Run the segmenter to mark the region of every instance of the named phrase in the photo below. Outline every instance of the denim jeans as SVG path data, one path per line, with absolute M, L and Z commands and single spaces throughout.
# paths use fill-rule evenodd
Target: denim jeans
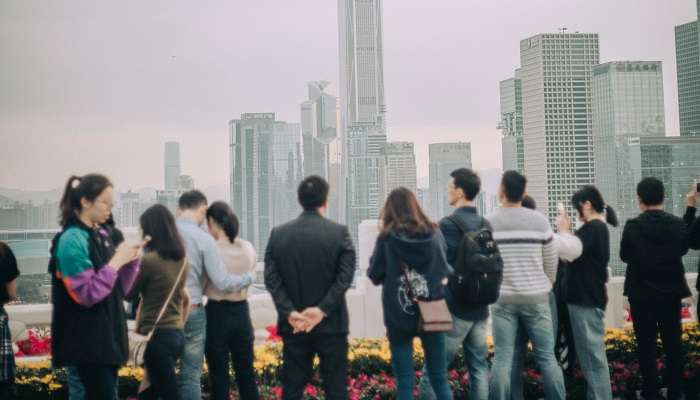
M 445 351 L 445 333 L 423 333 L 420 337 L 425 355 L 425 366 L 434 392 L 438 400 L 452 400 L 453 396 L 447 378 L 447 367 Z M 416 374 L 414 370 L 413 355 L 413 337 L 396 338 L 389 335 L 389 339 L 392 359 L 392 365 L 397 382 L 397 400 L 412 400 Z
M 473 321 L 468 321 L 453 317 L 453 329 L 445 334 L 445 343 L 446 365 L 450 365 L 456 356 L 460 348 L 462 348 L 469 375 L 469 390 L 468 399 L 473 400 L 488 400 L 488 387 L 489 367 L 487 359 L 486 330 L 487 320 Z M 435 400 L 435 395 L 430 380 L 426 364 L 423 369 L 423 373 L 420 382 L 420 399 L 427 400 Z
M 489 390 L 489 399 L 494 400 L 509 400 L 511 396 L 511 377 L 518 327 L 520 323 L 533 344 L 534 354 L 543 376 L 545 399 L 565 399 L 566 395 L 562 370 L 559 366 L 554 353 L 554 337 L 550 306 L 547 302 L 538 304 L 496 304 L 492 306 L 493 332 L 495 348 L 495 354 Z
M 612 396 L 608 363 L 606 354 L 605 333 L 604 311 L 596 307 L 567 304 L 574 338 L 574 344 L 577 350 L 578 360 L 587 383 L 587 400 L 611 400 Z
M 516 346 L 514 352 L 513 366 L 511 374 L 511 400 L 524 400 L 523 374 L 525 366 L 525 362 L 527 353 L 528 338 L 524 327 L 521 322 L 518 327 L 518 332 L 516 338 Z M 556 346 L 558 327 L 558 322 L 557 301 L 553 290 L 549 295 L 549 302 L 553 326 L 553 334 L 555 346 Z
M 139 399 L 146 400 L 152 399 L 156 400 L 160 398 L 178 400 L 180 399 L 177 386 L 177 379 L 175 370 L 176 364 L 182 353 L 184 346 L 184 334 L 181 329 L 171 328 L 158 328 L 151 339 L 148 343 L 144 354 L 145 368 L 148 372 L 148 376 L 151 384 L 150 387 L 139 395 Z
M 205 345 L 206 323 L 207 323 L 204 308 L 200 307 L 191 309 L 185 326 L 185 341 L 184 350 L 181 357 L 181 369 L 178 381 L 178 387 L 181 399 L 186 400 L 201 400 L 202 396 L 201 387 L 201 379 Z
M 232 302 L 228 301 L 216 301 L 211 300 L 206 304 L 207 321 L 217 321 L 216 325 L 209 323 L 207 330 L 205 352 L 209 370 L 209 376 L 211 383 L 211 400 L 228 400 L 230 387 L 230 362 L 232 363 L 238 388 L 239 396 L 242 400 L 256 400 L 260 397 L 257 388 L 254 366 L 254 331 L 250 316 L 250 311 L 247 301 Z
M 65 368 L 67 379 L 68 392 L 69 400 L 86 400 L 86 394 L 85 389 L 80 379 L 77 368 L 73 366 L 69 366 Z M 115 390 L 115 395 L 114 400 L 119 400 L 118 391 L 118 378 L 117 383 Z

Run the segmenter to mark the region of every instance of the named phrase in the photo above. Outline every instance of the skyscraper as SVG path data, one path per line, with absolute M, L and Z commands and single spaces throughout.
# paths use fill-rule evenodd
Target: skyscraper
M 411 142 L 388 142 L 386 148 L 386 157 L 387 193 L 398 187 L 405 187 L 416 193 L 417 185 L 415 156 L 414 151 L 414 144 Z
M 342 176 L 347 185 L 346 198 L 340 201 L 346 208 L 346 221 L 356 243 L 357 241 L 357 228 L 363 219 L 376 218 L 384 193 L 385 179 L 384 175 L 386 134 L 383 73 L 382 12 L 381 0 L 338 0 L 338 11 L 340 70 L 340 116 L 343 144 Z
M 697 0 L 697 8 L 698 20 L 680 25 L 675 27 L 676 58 L 677 70 L 680 129 L 681 135 L 700 135 L 700 0 Z
M 519 76 L 520 71 L 516 70 L 514 77 L 500 82 L 500 97 L 501 119 L 499 126 L 502 132 L 502 155 L 503 171 L 514 170 L 524 172 L 524 157 L 523 138 L 522 115 L 522 83 Z
M 300 212 L 300 208 L 297 202 L 297 186 L 303 177 L 302 166 L 301 133 L 300 124 L 275 121 L 272 138 L 273 182 L 273 189 L 275 193 L 273 197 L 273 226 L 287 222 L 296 217 Z
M 448 184 L 451 178 L 450 173 L 459 168 L 472 168 L 471 157 L 471 147 L 470 143 L 434 143 L 429 145 L 429 175 L 430 207 L 429 215 L 432 219 L 437 220 L 447 215 L 452 211 L 447 201 L 447 190 Z
M 178 181 L 180 174 L 180 147 L 178 142 L 165 142 L 164 164 L 165 190 L 176 190 L 178 187 Z
M 595 182 L 607 203 L 615 208 L 621 223 L 637 215 L 639 211 L 636 200 L 636 185 L 639 179 L 630 167 L 628 142 L 631 138 L 648 137 L 663 137 L 665 133 L 662 63 L 657 61 L 617 61 L 599 65 L 593 68 L 592 76 L 593 122 L 593 136 L 595 160 Z M 618 254 L 621 235 L 621 228 L 611 228 L 611 254 Z M 611 257 L 610 265 L 615 271 L 625 270 L 619 257 Z
M 247 113 L 241 115 L 240 119 L 229 121 L 229 148 L 231 201 L 234 212 L 239 216 L 241 237 L 249 241 L 258 249 L 265 249 L 270 231 L 273 226 L 273 188 L 274 184 L 273 165 L 273 136 L 275 128 L 275 113 Z
M 523 116 L 524 169 L 528 179 L 528 193 L 536 200 L 539 209 L 554 220 L 559 201 L 569 205 L 570 196 L 580 187 L 594 182 L 594 168 L 592 130 L 591 70 L 599 61 L 598 34 L 554 34 L 540 34 L 521 41 L 520 45 Z

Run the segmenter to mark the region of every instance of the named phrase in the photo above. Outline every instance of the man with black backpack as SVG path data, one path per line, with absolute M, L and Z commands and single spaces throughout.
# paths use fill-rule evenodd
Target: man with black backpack
M 480 190 L 481 181 L 478 175 L 470 169 L 462 168 L 452 172 L 448 188 L 448 203 L 456 209 L 452 215 L 444 218 L 440 222 L 440 228 L 447 244 L 447 260 L 453 271 L 448 281 L 446 300 L 453 317 L 453 328 L 445 337 L 446 354 L 448 363 L 452 362 L 461 347 L 464 352 L 464 357 L 469 373 L 469 399 L 484 400 L 488 398 L 488 384 L 489 369 L 487 359 L 486 330 L 489 304 L 497 301 L 502 277 L 502 262 L 492 237 L 490 223 L 477 214 L 474 201 Z M 425 370 L 420 381 L 420 399 L 436 399 Z

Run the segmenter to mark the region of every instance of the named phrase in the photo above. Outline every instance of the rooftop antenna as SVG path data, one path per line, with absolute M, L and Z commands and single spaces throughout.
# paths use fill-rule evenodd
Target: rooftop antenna
M 567 27 L 561 27 L 557 29 L 559 30 L 559 32 L 563 34 L 565 34 L 568 29 Z

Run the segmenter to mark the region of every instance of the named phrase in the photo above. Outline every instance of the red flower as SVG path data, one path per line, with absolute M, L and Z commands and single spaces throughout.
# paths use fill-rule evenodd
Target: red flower
M 282 340 L 281 336 L 278 335 L 278 329 L 276 325 L 271 325 L 264 328 L 267 330 L 268 334 L 267 341 L 277 342 Z
M 271 391 L 275 396 L 277 399 L 281 399 L 282 397 L 283 391 L 281 387 L 280 386 L 276 386 L 272 388 Z
M 318 396 L 318 391 L 316 387 L 310 384 L 306 386 L 305 390 L 305 394 L 315 398 L 316 397 Z

